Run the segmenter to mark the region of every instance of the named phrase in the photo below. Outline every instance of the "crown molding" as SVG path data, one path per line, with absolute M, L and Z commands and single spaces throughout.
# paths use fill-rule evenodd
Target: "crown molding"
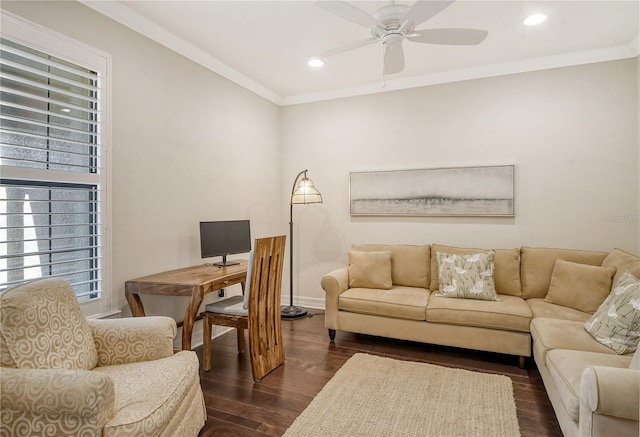
M 173 51 L 195 62 L 250 91 L 280 106 L 282 105 L 282 97 L 273 91 L 243 74 L 201 49 L 179 37 L 133 10 L 120 1 L 108 1 L 76 0 L 81 4 L 143 35 Z
M 288 96 L 282 96 L 238 71 L 206 52 L 172 33 L 166 29 L 129 8 L 122 1 L 116 0 L 107 1 L 77 0 L 84 5 L 145 36 L 179 54 L 195 62 L 279 106 L 286 106 L 358 96 L 461 81 L 513 74 L 578 65 L 637 57 L 640 52 L 640 34 L 626 44 L 604 48 L 529 59 L 440 72 L 398 79 L 388 79 L 384 82 L 379 81 L 357 86 L 312 93 Z
M 638 57 L 639 53 L 640 35 L 636 35 L 634 39 L 627 44 L 599 49 L 589 50 L 503 63 L 492 64 L 469 68 L 453 70 L 405 78 L 389 80 L 371 83 L 359 86 L 344 88 L 321 92 L 283 97 L 281 106 L 286 106 L 358 96 L 454 82 L 499 76 L 601 62 Z

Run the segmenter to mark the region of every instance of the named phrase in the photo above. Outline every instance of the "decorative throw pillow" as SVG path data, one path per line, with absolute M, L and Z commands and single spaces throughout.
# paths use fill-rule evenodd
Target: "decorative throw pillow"
M 619 280 L 615 284 L 610 294 L 599 308 L 585 324 L 585 328 L 589 334 L 602 344 L 612 349 L 619 354 L 626 354 L 636 351 L 640 337 L 640 280 L 627 271 L 621 275 Z
M 583 312 L 594 313 L 610 293 L 613 275 L 617 272 L 615 267 L 602 267 L 576 263 L 558 259 L 555 263 L 548 293 L 544 300 L 546 302 L 572 308 Z
M 369 252 L 352 250 L 348 252 L 349 269 L 349 284 L 350 288 L 367 288 L 390 289 L 392 285 L 391 268 L 391 251 L 377 251 Z
M 495 301 L 499 301 L 494 284 L 494 258 L 495 252 L 491 250 L 486 252 L 473 254 L 453 254 L 442 252 L 436 252 L 438 264 L 439 286 L 439 291 L 435 293 L 435 296 Z

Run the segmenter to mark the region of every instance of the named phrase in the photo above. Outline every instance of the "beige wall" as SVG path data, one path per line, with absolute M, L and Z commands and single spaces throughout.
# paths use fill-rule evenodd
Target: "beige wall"
M 437 243 L 494 248 L 511 248 L 523 245 L 605 250 L 619 247 L 636 253 L 640 252 L 638 214 L 639 210 L 638 61 L 632 59 L 468 81 L 288 107 L 283 108 L 283 192 L 298 169 L 306 168 L 324 197 L 324 204 L 296 208 L 294 219 L 296 226 L 297 294 L 308 297 L 306 304 L 322 304 L 323 296 L 319 280 L 324 273 L 346 264 L 346 252 L 352 243 Z M 349 171 L 357 171 L 504 164 L 516 164 L 515 196 L 516 212 L 515 218 L 356 218 L 349 215 Z
M 294 207 L 296 295 L 308 306 L 324 306 L 321 275 L 346 263 L 346 252 L 352 243 L 435 243 L 487 247 L 548 246 L 606 250 L 616 247 L 640 253 L 640 234 L 637 221 L 640 205 L 637 60 L 619 61 L 490 78 L 280 108 L 186 59 L 75 2 L 2 2 L 3 8 L 107 52 L 113 55 L 113 236 L 114 282 L 120 307 L 128 314 L 123 292 L 125 279 L 200 262 L 197 224 L 199 220 L 250 218 L 254 236 L 287 232 L 287 197 L 296 174 L 305 167 L 324 196 L 325 204 Z M 350 218 L 348 211 L 348 177 L 349 171 L 422 168 L 515 163 L 516 167 L 516 218 Z M 170 314 L 180 320 L 187 301 L 181 298 L 145 298 L 149 314 Z M 284 293 L 288 293 L 288 275 L 285 271 Z
M 3 2 L 3 8 L 34 22 L 112 54 L 112 188 L 113 286 L 117 292 L 117 306 L 126 315 L 130 314 L 124 295 L 124 281 L 157 272 L 201 263 L 198 224 L 200 220 L 251 219 L 253 237 L 286 232 L 286 223 L 281 212 L 280 174 L 280 140 L 279 107 L 76 2 Z M 167 314 L 182 320 L 188 299 L 143 296 L 147 314 Z M 239 285 L 229 292 L 239 292 Z M 215 299 L 211 294 L 205 301 Z

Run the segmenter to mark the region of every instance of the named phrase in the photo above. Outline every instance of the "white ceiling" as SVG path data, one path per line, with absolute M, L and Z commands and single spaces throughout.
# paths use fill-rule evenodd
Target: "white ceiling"
M 404 41 L 406 68 L 402 73 L 382 77 L 382 48 L 380 43 L 330 57 L 324 67 L 317 70 L 306 65 L 310 56 L 346 43 L 369 38 L 368 30 L 325 11 L 310 1 L 118 1 L 100 2 L 80 0 L 85 5 L 116 20 L 280 105 L 291 104 L 480 77 L 637 56 L 640 16 L 639 1 L 503 1 L 459 0 L 417 28 L 467 27 L 489 30 L 489 37 L 479 46 L 441 46 Z M 531 13 L 544 13 L 550 18 L 538 27 L 527 27 L 521 23 Z M 350 3 L 370 13 L 390 2 L 381 1 L 351 1 Z

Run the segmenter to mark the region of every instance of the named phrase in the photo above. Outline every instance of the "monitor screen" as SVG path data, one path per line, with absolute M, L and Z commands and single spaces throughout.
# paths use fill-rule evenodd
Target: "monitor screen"
M 222 256 L 226 263 L 226 255 L 242 253 L 248 253 L 251 249 L 250 220 L 237 220 L 235 221 L 216 221 L 200 222 L 200 232 L 201 254 L 202 258 Z

